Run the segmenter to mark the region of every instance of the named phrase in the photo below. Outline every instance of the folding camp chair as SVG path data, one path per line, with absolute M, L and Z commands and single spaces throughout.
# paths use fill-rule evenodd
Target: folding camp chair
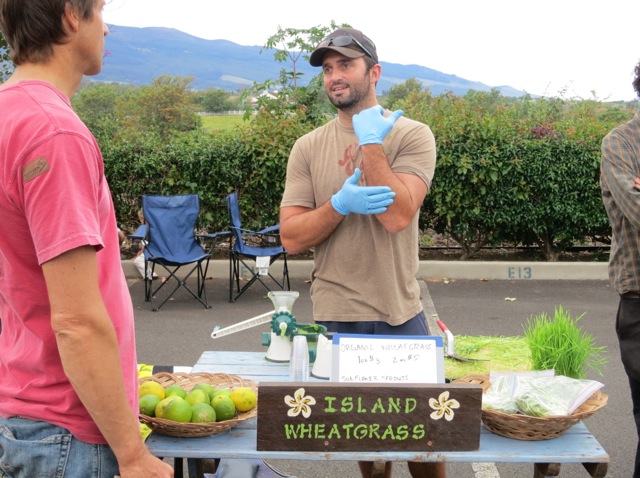
M 207 253 L 196 239 L 195 230 L 199 213 L 199 197 L 194 194 L 189 195 L 165 196 L 144 195 L 142 199 L 144 217 L 147 224 L 139 228 L 137 234 L 143 236 L 144 246 L 145 271 L 149 271 L 145 276 L 145 300 L 150 302 L 154 311 L 158 310 L 182 287 L 207 308 L 210 308 L 206 300 L 205 280 L 211 255 Z M 175 279 L 176 285 L 158 306 L 154 307 L 153 300 L 155 295 L 166 286 L 171 287 Z M 160 266 L 169 273 L 165 280 L 157 280 L 157 288 L 153 286 L 156 265 Z M 195 292 L 188 286 L 187 281 L 195 271 L 197 279 L 197 288 Z M 177 272 L 184 266 L 188 267 L 185 271 Z
M 230 222 L 231 242 L 229 249 L 230 265 L 230 302 L 235 302 L 254 282 L 260 282 L 268 291 L 272 290 L 265 280 L 269 279 L 282 290 L 290 290 L 290 286 L 286 251 L 279 241 L 279 224 L 257 231 L 253 231 L 242 228 L 240 209 L 236 192 L 232 192 L 226 199 Z M 281 280 L 277 279 L 270 270 L 270 266 L 281 257 L 283 260 L 283 272 Z M 247 271 L 251 277 L 241 288 L 240 283 L 242 268 Z M 246 261 L 254 261 L 255 268 Z

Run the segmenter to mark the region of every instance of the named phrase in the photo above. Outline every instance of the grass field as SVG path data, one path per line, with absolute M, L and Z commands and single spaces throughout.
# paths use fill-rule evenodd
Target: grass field
M 238 126 L 246 123 L 243 119 L 243 115 L 228 115 L 224 116 L 201 116 L 202 123 L 203 129 L 210 132 L 218 130 L 224 130 L 236 128 Z

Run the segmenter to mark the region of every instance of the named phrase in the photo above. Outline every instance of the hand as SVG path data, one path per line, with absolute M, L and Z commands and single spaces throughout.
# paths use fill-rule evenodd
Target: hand
M 366 144 L 381 144 L 383 140 L 392 128 L 398 118 L 403 115 L 403 110 L 397 110 L 391 113 L 388 117 L 384 117 L 384 111 L 380 104 L 360 112 L 353 116 L 352 120 L 355 132 L 359 140 L 359 145 L 362 146 Z
M 634 178 L 634 187 L 639 190 L 640 190 L 640 178 L 636 178 L 638 177 Z
M 120 478 L 174 478 L 173 468 L 169 464 L 147 452 L 131 463 L 124 465 L 119 462 L 119 468 L 120 475 L 115 475 Z
M 387 211 L 387 206 L 391 205 L 396 194 L 387 186 L 357 186 L 361 176 L 361 170 L 356 168 L 354 174 L 346 180 L 343 186 L 337 193 L 332 196 L 331 201 L 332 205 L 336 211 L 342 215 L 346 216 L 350 213 L 367 214 L 378 214 Z

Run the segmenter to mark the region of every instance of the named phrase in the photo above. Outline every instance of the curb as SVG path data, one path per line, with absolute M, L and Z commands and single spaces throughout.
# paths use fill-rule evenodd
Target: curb
M 476 261 L 420 261 L 417 277 L 421 279 L 435 279 L 502 280 L 603 280 L 608 281 L 608 262 L 546 262 Z M 288 264 L 290 278 L 309 278 L 311 273 L 313 260 L 289 260 Z M 209 264 L 207 277 L 229 278 L 229 262 L 225 260 L 212 260 Z M 135 267 L 132 260 L 123 260 L 122 264 L 125 275 L 128 279 L 140 278 L 140 274 Z M 278 262 L 271 267 L 277 274 L 282 272 L 282 264 Z

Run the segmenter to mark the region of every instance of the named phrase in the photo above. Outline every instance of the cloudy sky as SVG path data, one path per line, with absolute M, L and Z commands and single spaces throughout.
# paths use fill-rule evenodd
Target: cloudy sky
M 243 45 L 261 45 L 281 27 L 302 29 L 329 25 L 331 21 L 349 24 L 367 34 L 376 44 L 380 61 L 404 64 L 416 64 L 493 86 L 507 85 L 536 95 L 605 100 L 631 100 L 636 97 L 631 84 L 634 66 L 640 61 L 638 34 L 640 18 L 640 0 L 540 0 L 533 2 L 510 0 L 424 0 L 420 2 L 401 0 L 388 1 L 372 0 L 305 2 L 290 0 L 267 2 L 252 0 L 222 2 L 211 0 L 108 0 L 103 16 L 108 25 L 169 27 L 206 39 L 224 39 Z

